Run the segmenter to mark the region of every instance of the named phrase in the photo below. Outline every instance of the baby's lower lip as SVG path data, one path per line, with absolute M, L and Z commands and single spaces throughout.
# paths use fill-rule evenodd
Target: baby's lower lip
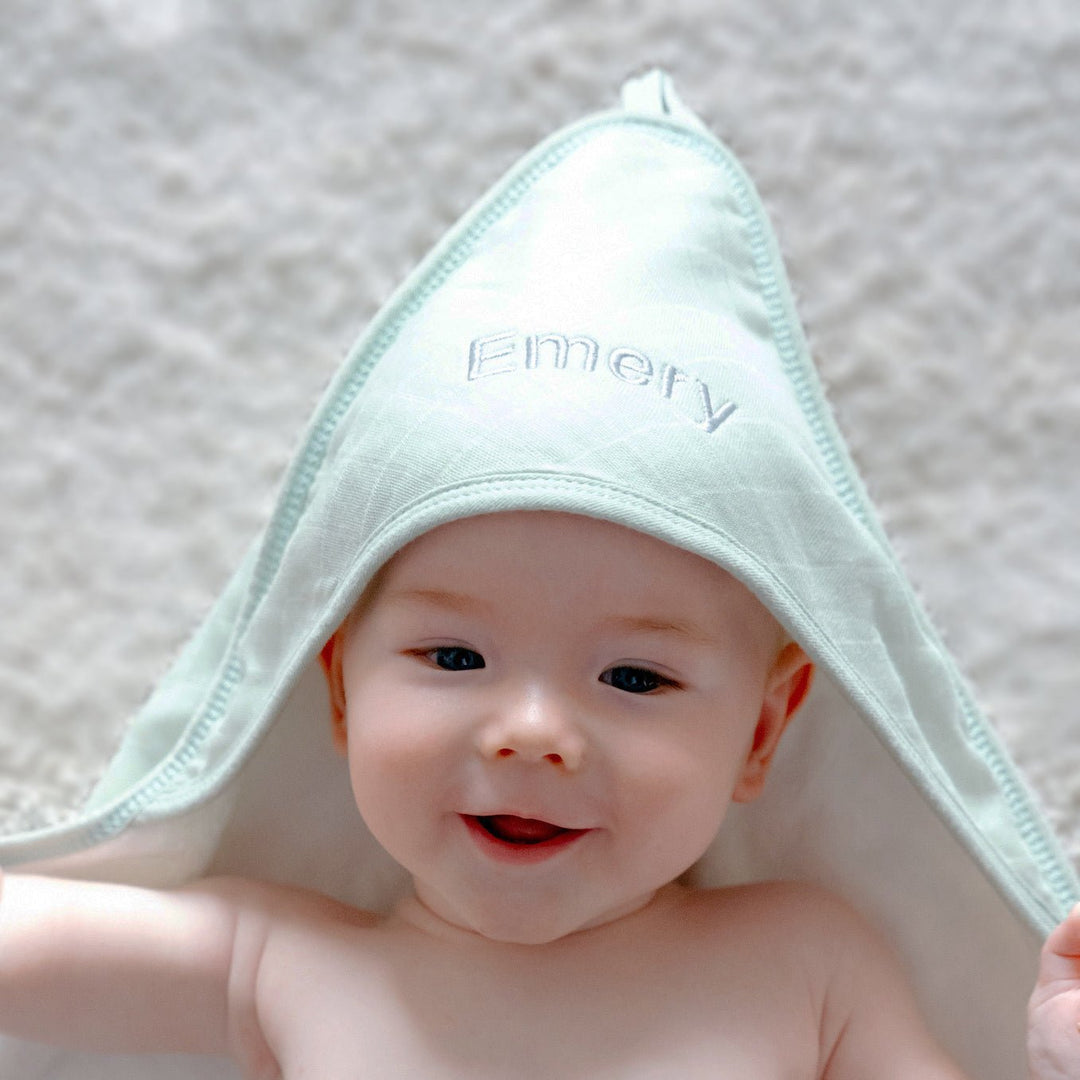
M 474 839 L 485 853 L 501 861 L 530 863 L 544 861 L 570 846 L 592 830 L 564 828 L 545 821 L 508 815 L 479 816 L 462 814 L 462 818 Z

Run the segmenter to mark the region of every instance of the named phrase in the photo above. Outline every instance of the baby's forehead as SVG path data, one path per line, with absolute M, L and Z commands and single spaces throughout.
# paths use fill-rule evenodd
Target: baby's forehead
M 558 597 L 590 596 L 633 612 L 667 613 L 694 612 L 707 619 L 710 612 L 777 625 L 774 618 L 755 594 L 723 567 L 694 553 L 643 532 L 609 520 L 559 511 L 527 510 L 484 514 L 444 523 L 414 539 L 384 564 L 372 579 L 352 612 L 355 618 L 381 597 L 461 597 L 472 594 L 509 601 L 529 596 L 529 585 L 543 584 L 538 597 L 549 610 L 558 610 Z M 579 620 L 589 605 L 566 603 L 567 615 Z

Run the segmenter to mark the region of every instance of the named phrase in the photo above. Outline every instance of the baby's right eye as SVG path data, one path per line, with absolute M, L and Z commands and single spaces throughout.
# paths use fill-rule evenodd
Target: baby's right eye
M 483 656 L 471 649 L 457 646 L 445 646 L 426 651 L 424 655 L 440 668 L 449 671 L 463 671 L 479 669 L 486 667 Z

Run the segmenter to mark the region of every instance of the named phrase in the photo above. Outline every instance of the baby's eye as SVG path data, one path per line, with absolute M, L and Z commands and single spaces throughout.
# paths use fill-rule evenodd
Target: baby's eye
M 448 671 L 462 671 L 480 669 L 486 666 L 482 655 L 470 649 L 457 646 L 447 646 L 428 650 L 424 655 L 439 667 Z
M 664 687 L 674 687 L 679 686 L 675 681 L 649 669 L 625 665 L 619 665 L 609 669 L 600 675 L 600 681 L 624 692 L 635 694 L 646 694 Z

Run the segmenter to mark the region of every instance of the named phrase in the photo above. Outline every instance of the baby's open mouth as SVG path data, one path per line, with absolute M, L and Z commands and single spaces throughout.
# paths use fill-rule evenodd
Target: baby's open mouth
M 542 820 L 509 815 L 476 816 L 474 820 L 490 835 L 503 842 L 520 845 L 534 845 L 541 844 L 572 833 L 576 834 L 585 831 L 569 829 Z

